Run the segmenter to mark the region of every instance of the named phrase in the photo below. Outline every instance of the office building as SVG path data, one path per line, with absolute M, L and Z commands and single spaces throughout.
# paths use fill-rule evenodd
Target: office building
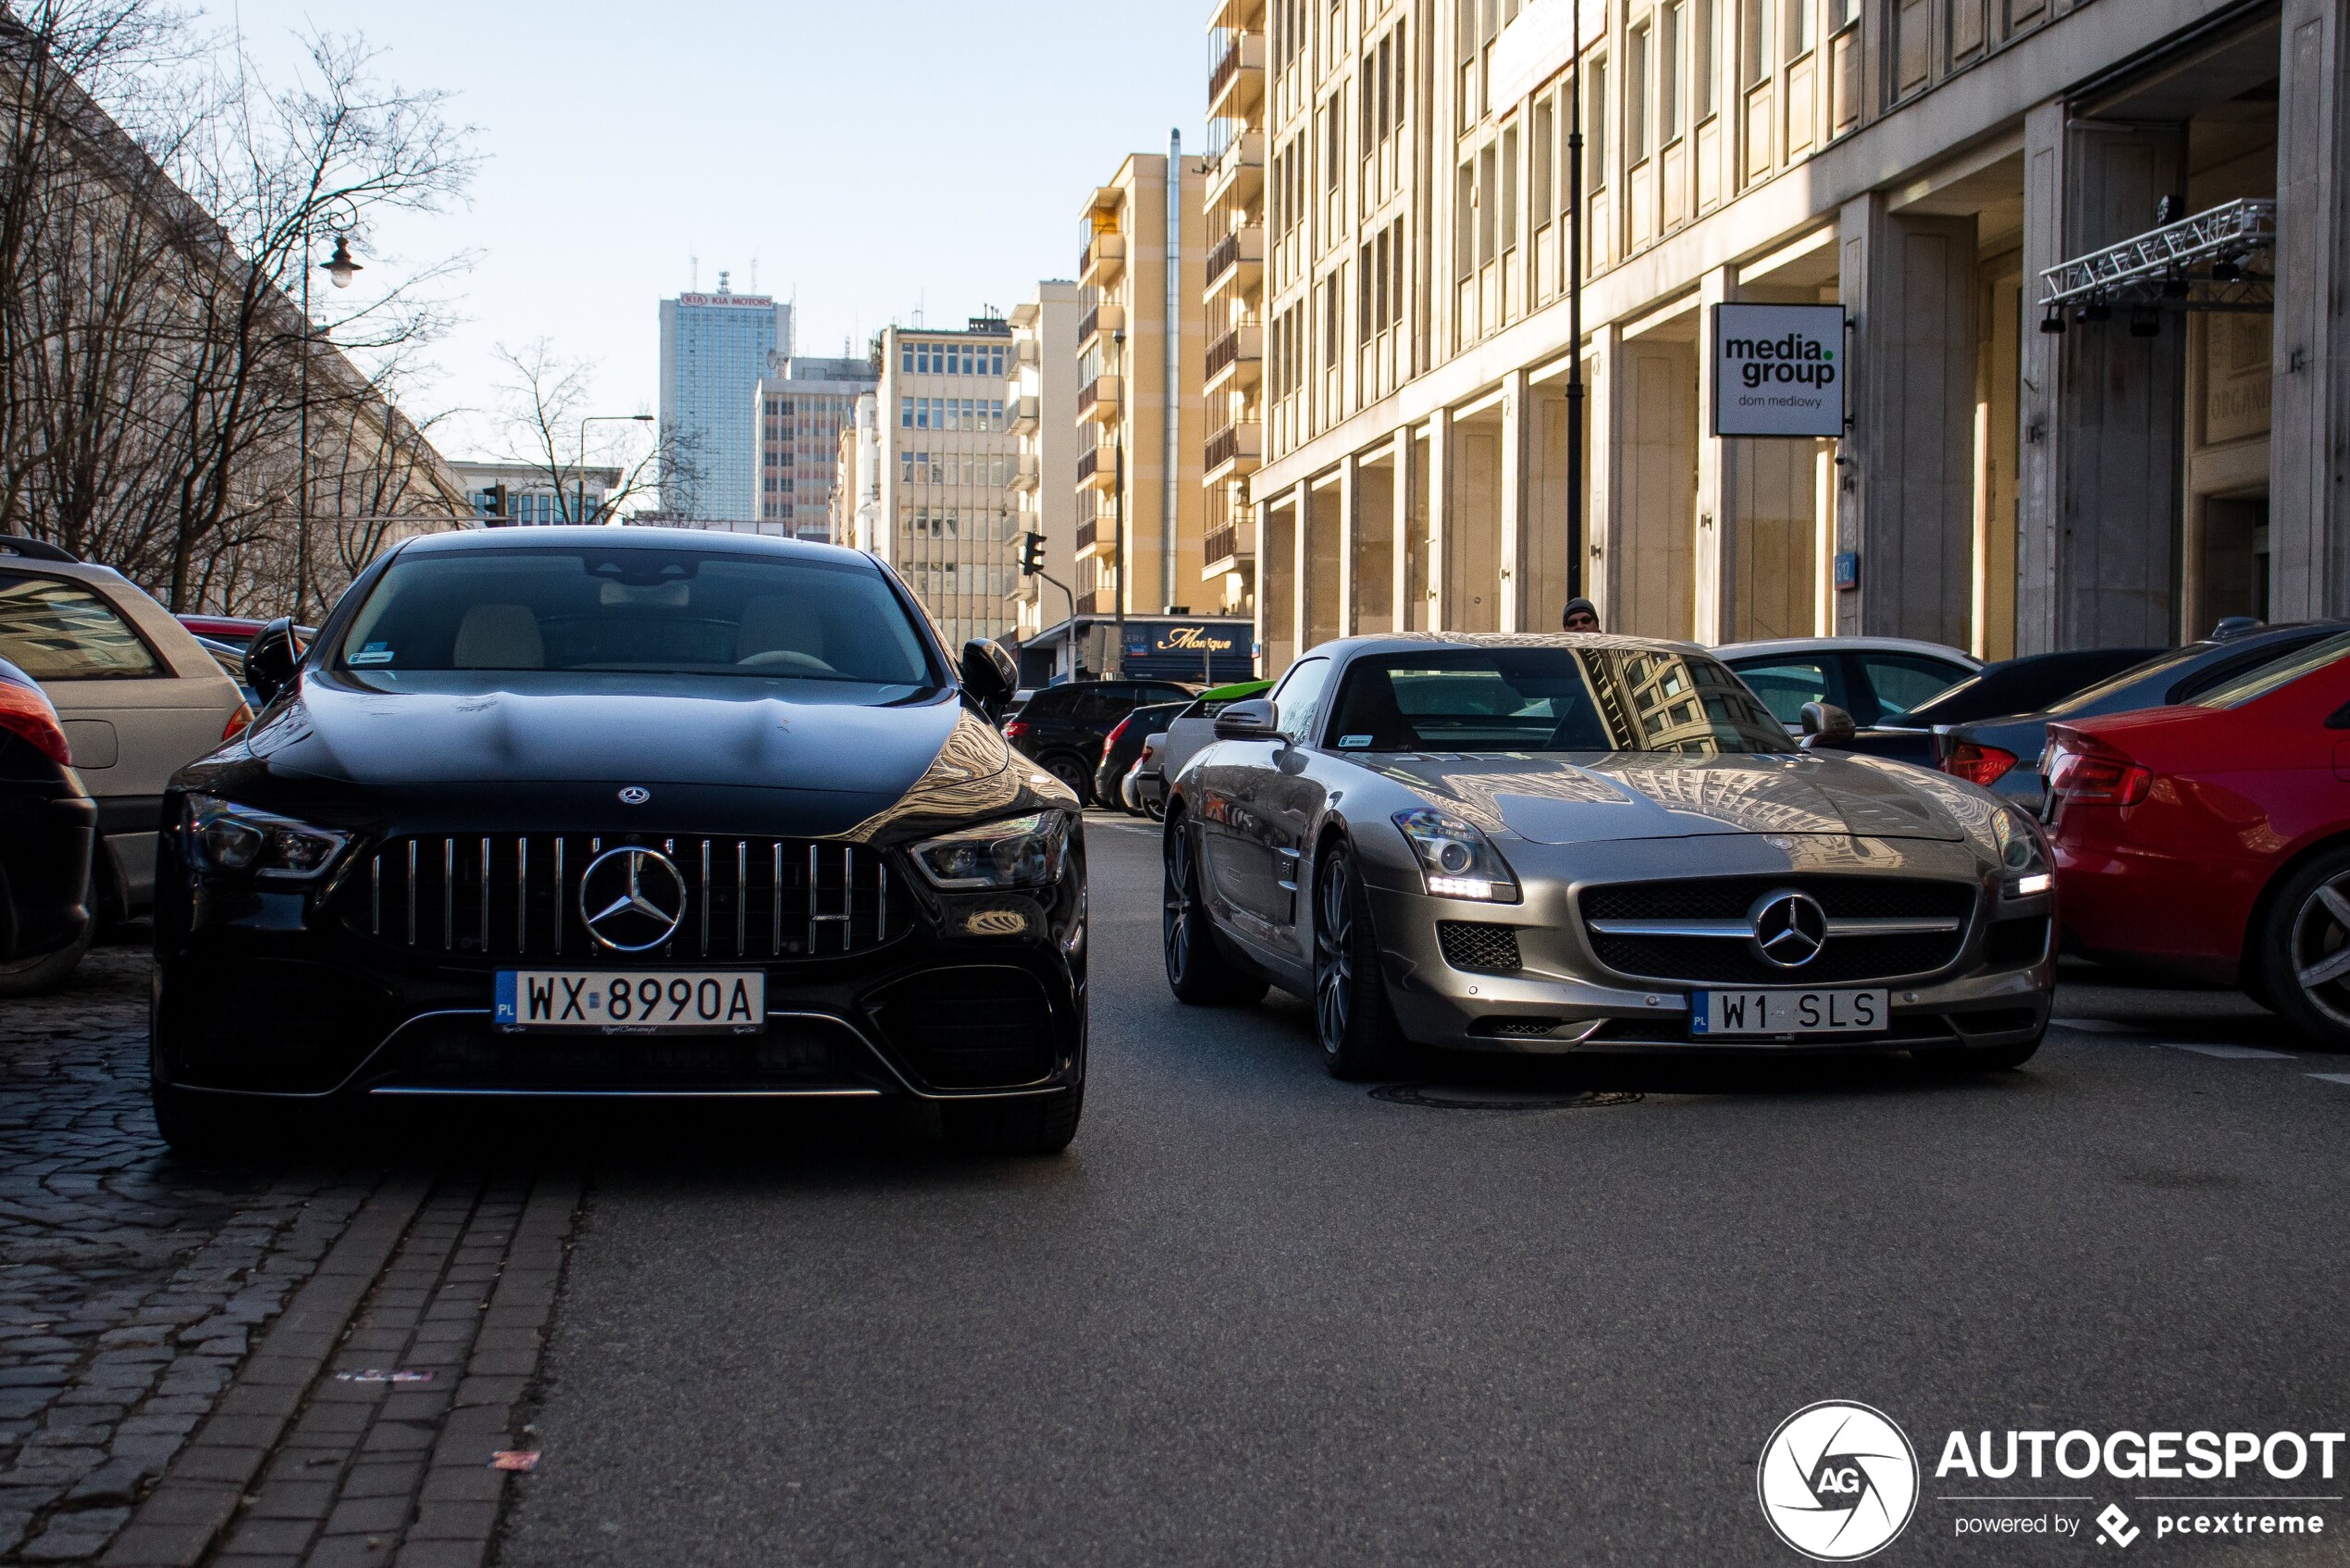
M 790 355 L 791 305 L 761 294 L 735 295 L 723 271 L 716 293 L 688 293 L 660 302 L 661 349 L 660 429 L 670 469 L 663 478 L 662 511 L 673 514 L 717 522 L 755 523 L 761 519 L 757 389 L 773 355 Z
M 882 374 L 876 402 L 877 526 L 870 549 L 898 570 L 954 647 L 972 638 L 1008 636 L 1018 557 L 1012 483 L 1020 449 L 1006 409 L 1007 382 L 1014 344 L 1012 327 L 1002 316 L 982 316 L 959 332 L 893 327 L 882 333 Z
M 880 379 L 878 370 L 865 359 L 814 359 L 776 355 L 753 389 L 758 434 L 756 458 L 761 530 L 822 541 L 831 537 L 836 460 L 843 433 L 854 427 L 858 399 L 872 393 Z
M 546 464 L 452 460 L 447 465 L 471 505 L 472 521 L 519 525 L 553 525 L 575 523 L 603 524 L 612 497 L 625 482 L 621 468 L 599 466 L 563 469 L 559 485 L 556 475 Z
M 1588 590 L 1612 629 L 1716 641 L 1861 631 L 1929 638 L 1993 657 L 2061 647 L 2168 645 L 2235 613 L 2294 618 L 2350 611 L 2350 317 L 2329 305 L 2350 289 L 2346 7 L 2336 0 L 1538 0 L 1523 5 L 1216 0 L 1217 73 L 1262 71 L 1260 125 L 1212 73 L 1229 157 L 1261 167 L 1266 233 L 1263 466 L 1251 478 L 1263 659 L 1277 673 L 1313 641 L 1358 629 L 1550 629 L 1570 592 Z M 1828 306 L 1800 340 L 1837 364 L 1836 392 L 1781 399 L 1787 434 L 1750 433 L 1771 409 L 1743 384 L 1797 336 L 1756 335 L 1733 306 Z M 1570 164 L 1580 80 L 1585 330 L 1569 335 Z M 1582 530 L 1570 535 L 1566 466 L 1578 364 L 1589 438 Z
M 1042 536 L 1044 576 L 1020 576 L 1014 583 L 1013 634 L 1026 650 L 1051 623 L 1067 620 L 1074 607 L 1077 429 L 1075 424 L 1076 336 L 1082 307 L 1079 287 L 1070 281 L 1046 281 L 1008 317 L 1015 336 L 1005 395 L 1008 424 L 1019 443 L 1012 480 L 1015 534 Z

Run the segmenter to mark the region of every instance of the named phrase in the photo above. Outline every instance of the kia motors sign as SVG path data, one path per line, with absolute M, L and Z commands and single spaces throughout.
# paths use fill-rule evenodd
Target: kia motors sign
M 1843 435 L 1848 376 L 1845 314 L 1841 306 L 1784 305 L 1725 303 L 1713 307 L 1712 327 L 1713 382 L 1713 434 L 1718 437 L 1836 438 Z

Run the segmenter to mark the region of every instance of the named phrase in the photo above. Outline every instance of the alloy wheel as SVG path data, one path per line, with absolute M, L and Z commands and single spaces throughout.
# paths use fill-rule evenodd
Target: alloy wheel
M 1057 757 L 1045 764 L 1046 771 L 1075 794 L 1082 805 L 1091 801 L 1090 779 L 1086 772 L 1079 763 L 1066 757 Z
M 1190 976 L 1194 915 L 1192 852 L 1188 833 L 1180 829 L 1168 835 L 1165 854 L 1166 874 L 1163 899 L 1163 942 L 1169 980 L 1180 988 Z
M 2288 956 L 2298 984 L 2310 1004 L 2332 1021 L 2350 1029 L 2350 870 L 2316 886 L 2294 919 Z
M 1353 916 L 1348 863 L 1343 852 L 1334 851 L 1325 858 L 1317 882 L 1315 1006 L 1320 1038 L 1326 1052 L 1335 1054 L 1343 1047 L 1349 1023 L 1353 988 Z

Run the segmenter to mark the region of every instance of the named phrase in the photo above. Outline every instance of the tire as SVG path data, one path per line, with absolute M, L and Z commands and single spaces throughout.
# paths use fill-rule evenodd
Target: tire
M 1170 820 L 1163 835 L 1163 893 L 1162 934 L 1163 958 L 1170 989 L 1178 1001 L 1190 1006 L 1235 1006 L 1260 1001 L 1269 987 L 1268 979 L 1233 964 L 1217 944 L 1201 886 L 1200 869 L 1187 823 L 1178 815 Z
M 1075 794 L 1081 809 L 1094 803 L 1091 774 L 1081 759 L 1063 752 L 1041 760 L 1040 766 Z
M 1339 841 L 1321 855 L 1315 872 L 1315 957 L 1313 999 L 1317 1034 L 1328 1068 L 1335 1078 L 1350 1080 L 1406 1075 L 1419 1053 L 1402 1031 L 1384 985 L 1378 945 L 1363 885 L 1349 847 Z
M 45 994 L 62 985 L 79 966 L 92 945 L 95 919 L 76 942 L 57 951 L 39 957 L 0 963 L 0 998 L 27 997 Z
M 983 1155 L 1047 1156 L 1062 1153 L 1073 1140 L 1082 1117 L 1083 1094 L 1082 1085 L 1052 1095 L 1005 1101 L 946 1102 L 940 1105 L 942 1130 L 947 1145 L 958 1153 Z
M 2315 858 L 2289 877 L 2271 902 L 2257 934 L 2252 967 L 2257 971 L 2250 988 L 2311 1042 L 2325 1050 L 2350 1051 L 2350 848 L 2337 848 Z

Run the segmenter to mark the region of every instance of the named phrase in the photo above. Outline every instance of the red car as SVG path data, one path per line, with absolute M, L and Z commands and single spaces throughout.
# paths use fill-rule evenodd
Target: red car
M 2048 750 L 2049 819 L 2065 941 L 2072 950 L 2241 986 L 2322 1044 L 2350 1050 L 2350 633 L 2331 636 L 2181 705 L 2052 725 Z
M 257 619 L 196 614 L 181 614 L 176 617 L 192 635 L 243 648 L 266 623 Z M 297 637 L 305 645 L 315 634 L 315 628 L 296 627 Z

